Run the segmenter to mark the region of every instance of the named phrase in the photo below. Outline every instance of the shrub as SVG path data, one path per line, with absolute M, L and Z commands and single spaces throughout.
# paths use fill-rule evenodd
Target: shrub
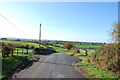
M 73 51 L 74 55 L 78 53 L 80 53 L 79 50 L 76 49 Z
M 30 49 L 34 49 L 34 46 L 31 46 Z
M 2 56 L 4 59 L 7 55 L 8 58 L 9 54 L 11 54 L 13 55 L 13 51 L 15 48 L 11 46 L 3 46 L 2 49 Z
M 64 44 L 64 48 L 70 50 L 72 46 L 73 48 L 73 45 L 69 42 L 67 42 Z
M 96 51 L 94 55 L 93 54 L 92 58 L 90 62 L 94 62 L 95 63 L 99 66 L 107 70 L 109 70 L 116 73 L 120 72 L 119 65 L 120 67 L 120 57 L 118 57 L 119 52 L 117 51 L 119 50 L 116 44 L 112 44 L 112 45 L 105 46 Z
M 55 52 L 57 52 L 52 49 L 48 49 L 42 48 L 44 49 L 40 48 L 34 48 L 33 50 L 34 54 L 44 54 L 42 55 L 50 54 Z
M 39 52 L 39 48 L 34 48 L 33 51 L 33 53 L 38 53 Z

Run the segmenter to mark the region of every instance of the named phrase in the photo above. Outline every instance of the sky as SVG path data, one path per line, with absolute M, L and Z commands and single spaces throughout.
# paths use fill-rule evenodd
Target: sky
M 109 31 L 111 30 L 113 22 L 118 20 L 118 3 L 116 2 L 1 2 L 0 5 L 0 37 L 14 37 L 19 38 L 34 39 L 38 39 L 39 37 L 39 28 L 40 22 L 41 24 L 41 33 L 42 33 L 41 37 L 42 39 L 53 40 L 59 40 L 74 41 L 93 42 L 109 42 L 110 37 L 109 35 Z

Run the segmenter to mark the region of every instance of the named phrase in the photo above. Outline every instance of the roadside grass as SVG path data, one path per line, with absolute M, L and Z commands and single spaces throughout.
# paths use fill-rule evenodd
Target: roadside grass
M 67 52 L 63 54 L 70 56 L 73 56 L 73 53 L 71 52 Z
M 77 63 L 77 66 L 79 66 L 80 68 L 82 68 L 83 71 L 86 73 L 86 77 L 89 78 L 90 80 L 94 80 L 92 78 L 103 78 L 103 80 L 104 80 L 104 78 L 117 78 L 117 74 L 111 72 L 109 72 L 97 66 L 96 66 L 96 64 L 93 63 L 88 63 L 87 60 L 83 60 L 82 62 Z M 102 79 L 99 79 L 102 80 Z M 91 79 L 90 78 L 91 78 Z
M 117 74 L 116 74 L 112 72 L 106 71 L 106 70 L 101 68 L 96 65 L 97 64 L 87 62 L 88 59 L 93 55 L 95 50 L 89 49 L 88 50 L 88 55 L 87 56 L 84 54 L 78 53 L 77 52 L 74 56 L 72 52 L 68 52 L 64 53 L 66 55 L 78 57 L 82 57 L 87 58 L 81 62 L 78 62 L 77 65 L 80 69 L 84 71 L 86 76 L 89 80 L 95 80 L 100 78 L 100 80 L 105 80 L 105 78 L 117 78 Z M 84 50 L 82 49 L 80 49 L 80 52 L 84 53 Z
M 63 54 L 70 56 L 81 57 L 88 58 L 92 56 L 92 53 L 87 55 L 87 56 L 84 54 L 78 53 L 74 54 L 71 52 L 67 52 Z
M 79 48 L 101 48 L 103 46 L 97 45 L 74 45 L 74 47 Z
M 14 54 L 14 56 L 12 56 L 0 59 L 2 60 L 2 76 L 0 76 L 1 80 L 2 79 L 6 77 L 13 71 L 16 69 L 22 64 L 29 60 L 29 59 L 28 55 L 24 55 L 18 54 L 19 55 Z
M 25 46 L 27 45 L 37 47 L 35 48 L 39 47 L 39 44 L 30 42 L 22 41 L 18 41 L 6 40 L 0 40 L 0 42 L 4 42 L 7 46 L 8 43 L 21 45 L 22 47 L 22 45 Z M 41 45 L 41 47 L 46 47 L 42 45 Z

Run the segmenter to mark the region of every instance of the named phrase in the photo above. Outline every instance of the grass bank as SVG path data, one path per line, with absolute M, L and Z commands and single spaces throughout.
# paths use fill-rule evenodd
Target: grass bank
M 80 67 L 86 73 L 86 76 L 87 78 L 94 78 L 89 80 L 93 80 L 94 79 L 95 80 L 95 78 L 101 78 L 100 80 L 105 80 L 105 78 L 117 78 L 117 74 L 111 72 L 109 72 L 97 66 L 96 64 L 87 62 L 87 60 L 83 60 L 82 62 L 79 62 L 77 64 L 78 67 Z M 102 78 L 104 78 L 102 79 Z M 114 79 L 113 80 L 114 80 Z
M 22 64 L 28 61 L 29 59 L 30 58 L 26 55 L 22 55 L 18 54 L 20 55 L 9 56 L 11 57 L 2 58 L 2 75 L 0 75 L 0 78 L 3 78 L 1 79 L 5 78 L 10 75 L 11 72 L 15 70 Z
M 82 57 L 87 58 L 81 62 L 79 62 L 75 65 L 79 66 L 77 67 L 81 69 L 79 70 L 82 70 L 85 74 L 86 77 L 91 80 L 95 80 L 100 78 L 100 80 L 104 80 L 108 78 L 108 79 L 113 80 L 111 79 L 109 78 L 113 78 L 113 79 L 114 80 L 114 78 L 118 78 L 117 77 L 117 74 L 114 73 L 101 68 L 102 67 L 98 67 L 96 64 L 92 63 L 90 63 L 86 60 L 91 57 L 92 57 L 95 52 L 95 50 L 89 49 L 88 51 L 88 55 L 86 56 L 85 54 L 79 53 L 73 54 L 73 52 L 69 52 L 63 53 L 66 55 L 78 57 Z M 81 49 L 80 52 L 84 52 L 85 51 Z

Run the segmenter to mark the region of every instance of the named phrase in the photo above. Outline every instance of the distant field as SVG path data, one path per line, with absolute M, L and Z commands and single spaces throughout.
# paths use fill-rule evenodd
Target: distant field
M 51 47 L 56 51 L 59 52 L 66 52 L 68 50 L 63 48 L 52 46 L 48 46 Z
M 96 50 L 93 49 L 86 49 L 88 54 L 92 53 Z M 79 48 L 80 52 L 85 53 L 85 50 L 84 49 L 80 49 Z
M 95 45 L 74 45 L 74 47 L 79 48 L 99 48 L 103 46 Z
M 65 45 L 59 44 L 55 44 L 61 47 L 63 47 Z
M 39 47 L 39 44 L 30 42 L 21 41 L 17 41 L 5 40 L 0 40 L 0 42 L 4 42 L 5 44 L 12 43 L 10 44 L 14 44 L 25 45 L 23 46 L 27 45 L 37 47 Z M 41 45 L 41 47 L 46 47 L 42 45 Z

